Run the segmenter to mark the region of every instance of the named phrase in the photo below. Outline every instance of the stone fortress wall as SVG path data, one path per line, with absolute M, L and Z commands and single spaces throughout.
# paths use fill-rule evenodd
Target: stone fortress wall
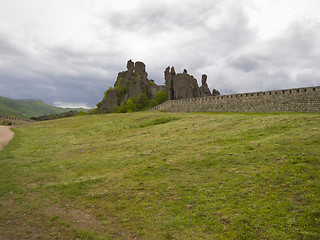
M 278 90 L 259 92 L 244 93 L 227 95 L 213 96 L 196 98 L 169 100 L 151 109 L 152 110 L 160 110 L 166 112 L 250 112 L 254 113 L 277 112 L 295 112 L 316 113 L 320 113 L 320 86 L 315 87 L 297 88 L 292 89 Z
M 16 117 L 4 116 L 0 116 L 0 121 L 4 121 L 5 120 L 15 123 L 15 124 L 28 123 L 36 122 L 36 121 L 29 119 L 24 119 Z

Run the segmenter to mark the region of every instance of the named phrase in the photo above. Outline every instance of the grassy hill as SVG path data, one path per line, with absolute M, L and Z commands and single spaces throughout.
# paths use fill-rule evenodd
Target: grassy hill
M 26 99 L 28 100 L 15 100 L 7 98 L 1 97 L 0 98 L 0 115 L 7 116 L 11 116 L 23 118 L 27 118 L 40 116 L 61 113 L 69 111 L 74 109 L 66 108 L 61 108 L 52 106 L 47 104 L 40 100 Z M 79 109 L 82 110 L 84 109 Z
M 0 154 L 0 235 L 5 239 L 320 239 L 320 147 L 320 114 L 228 114 L 139 112 L 130 114 L 93 115 L 38 123 L 24 127 L 14 128 L 15 137 Z

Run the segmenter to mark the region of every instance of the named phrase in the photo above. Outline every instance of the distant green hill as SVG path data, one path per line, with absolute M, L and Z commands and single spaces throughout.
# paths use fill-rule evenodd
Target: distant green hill
M 52 106 L 47 104 L 40 100 L 29 99 L 23 100 L 15 100 L 7 98 L 1 97 L 0 98 L 0 115 L 5 116 L 12 116 L 16 117 L 25 118 L 36 117 L 45 115 L 56 114 L 65 112 L 73 110 L 84 110 L 86 109 L 81 109 L 61 108 Z

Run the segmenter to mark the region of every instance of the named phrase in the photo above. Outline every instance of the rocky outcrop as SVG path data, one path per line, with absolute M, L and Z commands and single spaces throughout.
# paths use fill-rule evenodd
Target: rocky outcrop
M 200 88 L 200 93 L 201 97 L 210 96 L 216 96 L 220 95 L 220 92 L 215 89 L 213 89 L 212 93 L 211 93 L 209 88 L 207 84 L 207 76 L 208 75 L 204 74 L 202 76 L 202 86 Z
M 166 88 L 170 100 L 177 99 L 182 99 L 186 98 L 199 97 L 199 92 L 197 91 L 199 88 L 196 79 L 195 79 L 187 73 L 187 71 L 185 68 L 183 73 L 176 74 L 175 69 L 174 67 L 167 67 L 164 73 Z
M 213 88 L 212 95 L 213 96 L 219 96 L 220 94 L 220 92 L 218 90 L 214 89 Z
M 207 79 L 207 75 L 203 74 L 202 77 L 202 86 L 200 88 L 200 95 L 201 97 L 210 96 L 211 94 L 210 89 L 208 87 L 207 82 L 206 84 Z
M 131 98 L 135 98 L 139 97 L 142 93 L 146 94 L 148 98 L 155 98 L 157 92 L 164 90 L 164 87 L 158 86 L 155 84 L 153 80 L 148 80 L 148 75 L 146 71 L 146 65 L 142 62 L 134 62 L 130 59 L 127 63 L 127 70 L 119 73 L 116 81 L 113 88 L 110 88 L 105 94 L 104 98 L 99 106 L 102 111 L 108 112 L 112 112 L 116 108 L 124 104 Z
M 97 106 L 102 110 L 108 112 L 112 112 L 114 108 L 115 108 L 119 106 L 118 101 L 117 91 L 114 89 L 108 89 L 110 90 L 106 91 L 105 95 L 100 105 L 101 106 Z
M 180 73 L 176 74 L 174 67 L 167 67 L 164 73 L 165 80 L 166 84 L 166 88 L 170 100 L 178 99 L 193 98 L 209 96 L 211 96 L 211 93 L 206 82 L 207 78 L 206 74 L 202 75 L 202 86 L 199 88 L 197 81 L 193 76 L 188 74 L 186 69 L 184 69 L 183 73 Z M 219 92 L 215 92 L 216 95 Z
M 163 91 L 167 93 L 170 100 L 179 99 L 203 97 L 212 95 L 206 82 L 207 78 L 206 74 L 202 75 L 202 86 L 199 87 L 196 79 L 191 74 L 190 76 L 185 68 L 183 73 L 176 73 L 174 67 L 167 67 L 164 73 L 165 85 L 159 86 L 152 80 L 148 80 L 148 75 L 146 71 L 146 67 L 144 63 L 139 61 L 134 63 L 131 59 L 127 63 L 127 70 L 119 73 L 113 88 L 111 88 L 105 92 L 105 96 L 101 103 L 98 104 L 98 108 L 105 112 L 111 112 L 116 108 L 125 104 L 130 99 L 137 98 L 145 93 L 148 99 L 155 99 L 158 92 Z M 221 94 L 215 89 L 212 94 L 217 95 Z

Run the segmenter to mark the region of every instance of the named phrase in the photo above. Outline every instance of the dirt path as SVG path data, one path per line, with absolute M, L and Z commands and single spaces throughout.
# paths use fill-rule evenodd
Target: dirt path
M 13 138 L 14 134 L 10 129 L 10 127 L 4 126 L 0 126 L 0 152 L 6 144 Z

